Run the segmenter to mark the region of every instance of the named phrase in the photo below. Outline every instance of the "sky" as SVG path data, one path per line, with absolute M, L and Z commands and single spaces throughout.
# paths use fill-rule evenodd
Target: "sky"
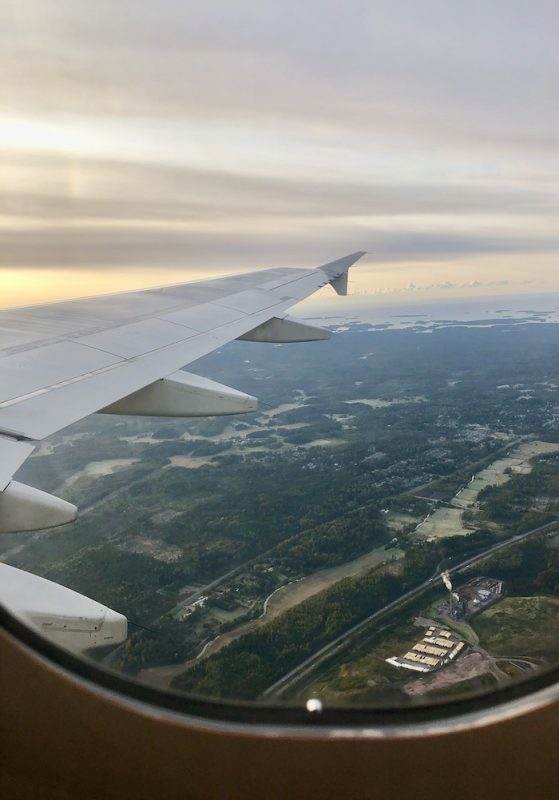
M 428 298 L 559 291 L 559 47 L 559 3 L 534 0 L 413 1 L 249 0 L 67 1 L 4 0 L 0 7 L 0 307 L 279 266 L 314 266 L 360 249 L 368 254 L 353 272 L 349 291 L 374 303 L 387 296 Z

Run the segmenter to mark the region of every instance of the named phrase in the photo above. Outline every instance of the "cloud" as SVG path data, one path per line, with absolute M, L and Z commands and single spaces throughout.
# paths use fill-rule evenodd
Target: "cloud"
M 6 106 L 16 113 L 71 113 L 85 115 L 227 120 L 251 125 L 286 121 L 351 133 L 383 132 L 442 141 L 449 136 L 476 148 L 493 141 L 493 146 L 540 146 L 543 140 L 557 148 L 559 112 L 555 98 L 559 58 L 556 45 L 559 9 L 551 0 L 530 4 L 496 0 L 489 8 L 479 0 L 469 3 L 467 15 L 459 5 L 433 0 L 395 4 L 384 0 L 371 4 L 362 0 L 261 1 L 257 5 L 247 0 L 193 0 L 186 4 L 163 0 L 155 5 L 128 0 L 97 0 L 94 11 L 85 0 L 70 0 L 43 11 L 41 4 L 25 1 L 16 5 L 8 3 L 0 19 L 4 35 L 2 71 Z
M 464 258 L 468 255 L 551 252 L 559 247 L 555 229 L 538 228 L 539 217 L 552 216 L 554 197 L 549 187 L 480 185 L 413 181 L 381 183 L 358 180 L 264 176 L 148 163 L 47 154 L 15 154 L 0 159 L 0 167 L 7 179 L 0 189 L 0 212 L 10 223 L 0 227 L 0 265 L 7 267 L 196 267 L 235 268 L 280 263 L 314 262 L 346 250 L 367 249 L 372 260 L 396 263 Z M 502 224 L 511 214 L 518 220 L 514 226 Z M 479 219 L 485 219 L 484 232 L 478 232 Z M 464 231 L 456 231 L 458 218 Z
M 490 5 L 472 0 L 465 15 L 460 5 L 436 0 L 403 3 L 329 0 L 294 2 L 227 0 L 152 3 L 69 0 L 49 6 L 24 0 L 0 7 L 3 34 L 0 133 L 5 149 L 0 159 L 0 267 L 122 268 L 241 269 L 286 263 L 313 264 L 342 252 L 367 248 L 370 263 L 391 265 L 420 286 L 428 285 L 415 267 L 427 261 L 446 266 L 450 287 L 456 287 L 455 264 L 465 271 L 477 256 L 492 257 L 494 275 L 507 274 L 507 255 L 558 253 L 559 107 L 557 103 L 559 6 L 550 0 L 530 4 L 498 0 Z
M 519 287 L 531 283 L 531 281 L 511 281 L 507 279 L 499 279 L 501 280 L 482 281 L 476 280 L 464 282 L 456 282 L 446 281 L 438 283 L 422 284 L 422 285 L 411 282 L 406 286 L 401 288 L 391 287 L 377 287 L 373 289 L 358 289 L 351 293 L 357 296 L 382 295 L 422 293 L 426 292 L 470 289 L 489 288 Z
M 253 175 L 247 173 L 128 161 L 65 156 L 58 154 L 28 155 L 14 152 L 0 156 L 0 169 L 4 176 L 11 176 L 0 187 L 0 214 L 47 219 L 132 219 L 145 220 L 214 219 L 223 217 L 286 216 L 341 216 L 450 214 L 499 214 L 503 211 L 523 215 L 549 213 L 554 210 L 556 200 L 553 187 L 526 185 L 492 185 L 488 183 L 428 181 L 413 179 L 384 182 L 363 178 L 352 180 L 317 176 L 312 180 L 295 176 Z
M 77 224 L 72 226 L 58 225 L 37 229 L 0 230 L 0 266 L 11 267 L 133 267 L 230 268 L 234 269 L 284 265 L 311 266 L 359 247 L 367 250 L 369 262 L 404 264 L 428 261 L 450 262 L 474 255 L 491 254 L 546 253 L 559 251 L 559 237 L 506 237 L 475 235 L 454 235 L 401 230 L 396 233 L 362 229 L 340 222 L 326 226 L 319 221 L 279 230 L 253 229 L 229 227 L 225 230 L 200 230 L 190 226 L 162 227 L 141 225 L 117 227 L 95 227 Z

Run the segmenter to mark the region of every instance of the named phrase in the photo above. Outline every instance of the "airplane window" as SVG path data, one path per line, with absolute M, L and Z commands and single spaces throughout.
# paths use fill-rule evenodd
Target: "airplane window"
M 348 13 L 306 5 L 255 12 L 243 4 L 99 4 L 94 11 L 78 2 L 49 10 L 48 20 L 19 8 L 2 12 L 11 34 L 4 54 L 3 87 L 0 279 L 0 455 L 15 466 L 0 488 L 0 605 L 31 630 L 98 669 L 176 696 L 320 710 L 414 708 L 485 697 L 553 675 L 559 664 L 559 305 L 556 176 L 549 168 L 554 108 L 549 77 L 558 64 L 552 22 L 543 15 L 528 31 L 520 8 L 491 16 L 472 10 L 466 19 L 436 5 L 437 26 L 415 13 L 405 20 L 384 2 Z M 342 255 L 360 249 L 348 277 Z M 326 265 L 316 286 L 311 268 Z

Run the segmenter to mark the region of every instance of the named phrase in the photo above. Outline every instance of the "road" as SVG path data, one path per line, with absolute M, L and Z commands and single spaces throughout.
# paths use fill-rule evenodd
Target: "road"
M 184 607 L 194 602 L 204 595 L 225 583 L 259 560 L 273 554 L 277 547 L 296 540 L 310 529 L 306 529 L 297 533 L 266 550 L 261 552 L 200 587 L 193 593 L 181 599 L 178 603 L 155 620 L 150 620 L 149 626 L 156 625 L 162 618 L 175 615 Z M 158 468 L 153 472 L 119 488 L 99 499 L 81 510 L 82 515 L 89 513 L 105 502 L 125 492 L 131 487 L 153 477 L 154 473 L 159 472 L 167 467 Z M 524 436 L 507 443 L 490 455 L 470 465 L 469 469 L 474 470 L 499 454 L 516 446 L 529 437 Z M 107 655 L 104 662 L 107 666 L 112 666 L 126 645 L 123 644 Z M 394 496 L 394 497 L 410 495 L 420 491 L 430 485 L 431 482 L 413 487 Z M 377 507 L 379 501 L 375 500 L 363 504 L 357 508 L 352 510 L 352 514 L 372 507 Z M 78 552 L 72 557 L 80 557 Z M 393 498 L 387 497 L 385 501 Z M 139 624 L 140 628 L 145 627 Z M 118 538 L 118 534 L 113 538 Z
M 320 649 L 265 690 L 260 696 L 263 699 L 279 697 L 288 689 L 309 675 L 316 667 L 329 660 L 351 644 L 356 637 L 369 625 L 400 609 L 440 582 L 440 575 L 436 574 L 422 583 L 350 628 L 331 642 Z M 448 569 L 449 575 L 461 571 L 485 559 L 491 555 L 539 533 L 543 532 L 557 525 L 559 518 L 551 522 L 496 544 Z
M 266 550 L 262 551 L 206 584 L 197 588 L 194 593 L 190 594 L 158 618 L 150 622 L 151 626 L 166 616 L 173 616 L 182 608 L 194 602 L 204 595 L 228 581 L 258 561 L 271 555 L 281 546 L 294 542 L 312 529 L 312 527 L 303 530 L 279 542 Z M 102 498 L 84 509 L 82 513 L 87 513 L 94 509 L 108 498 L 111 499 L 134 484 L 128 484 L 127 486 L 121 487 L 111 494 Z M 355 513 L 369 508 L 378 506 L 379 501 L 375 500 L 343 513 Z M 394 496 L 395 497 L 407 495 L 414 489 Z M 142 482 L 143 478 L 133 483 Z M 385 501 L 392 499 L 390 495 Z M 324 522 L 331 522 L 331 519 Z
M 216 578 L 209 583 L 199 588 L 196 592 L 180 602 L 163 616 L 176 614 L 184 605 L 189 605 L 203 595 L 224 583 L 257 561 L 273 553 L 279 546 L 294 541 L 312 529 L 305 529 L 251 558 L 224 574 Z M 475 472 L 480 466 L 489 463 L 502 453 L 516 446 L 530 437 L 524 436 L 507 443 L 490 455 L 472 464 L 469 468 Z M 412 488 L 393 497 L 408 496 L 420 496 L 413 494 L 430 485 L 433 481 L 426 484 Z M 353 513 L 377 506 L 380 501 L 376 500 L 361 505 L 351 511 Z M 440 500 L 435 500 L 442 505 L 451 505 Z M 429 499 L 421 496 L 420 499 Z M 393 499 L 390 496 L 387 500 Z

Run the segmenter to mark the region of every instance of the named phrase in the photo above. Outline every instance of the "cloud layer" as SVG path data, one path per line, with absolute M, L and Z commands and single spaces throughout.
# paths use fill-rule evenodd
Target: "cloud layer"
M 394 289 L 406 282 L 429 287 L 421 271 L 430 262 L 453 288 L 482 290 L 496 281 L 522 282 L 517 258 L 526 256 L 526 273 L 537 255 L 549 259 L 534 277 L 545 288 L 559 288 L 550 260 L 559 252 L 557 226 L 559 187 L 559 49 L 556 45 L 559 9 L 555 2 L 513 0 L 464 4 L 437 0 L 413 3 L 310 0 L 306 3 L 228 0 L 150 3 L 68 0 L 48 6 L 31 0 L 12 1 L 0 9 L 3 33 L 0 132 L 0 268 L 129 269 L 237 270 L 279 264 L 315 264 L 350 250 L 367 249 L 369 264 L 394 269 Z

